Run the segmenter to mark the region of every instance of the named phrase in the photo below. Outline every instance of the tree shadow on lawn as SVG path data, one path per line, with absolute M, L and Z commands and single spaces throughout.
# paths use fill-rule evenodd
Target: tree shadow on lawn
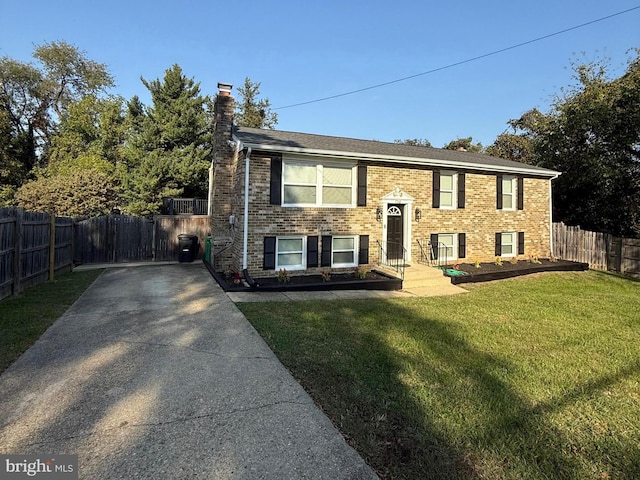
M 385 318 L 377 312 L 355 319 L 350 304 L 332 304 L 330 311 L 314 312 L 306 319 L 303 306 L 296 324 L 283 326 L 299 345 L 281 358 L 352 444 L 383 478 L 585 478 L 587 464 L 571 449 L 584 448 L 552 424 L 549 415 L 640 372 L 640 363 L 636 362 L 613 374 L 594 379 L 544 403 L 533 404 L 500 377 L 500 373 L 518 368 L 509 361 L 490 354 L 470 344 L 454 324 L 423 317 L 415 319 L 415 310 L 404 308 L 402 302 L 388 301 L 384 308 L 391 313 Z M 297 329 L 314 330 L 308 341 L 317 343 L 323 332 L 331 332 L 319 355 L 314 353 L 303 332 Z M 616 465 L 617 474 L 631 478 L 638 468 L 631 459 L 629 465 Z M 628 447 L 635 451 L 617 452 L 616 458 L 637 458 L 637 448 Z M 414 318 L 410 321 L 396 322 L 393 318 Z M 278 341 L 266 334 L 267 342 Z M 422 342 L 412 342 L 413 338 L 423 338 Z M 386 340 L 396 339 L 395 347 Z M 258 321 L 255 327 L 265 333 Z M 380 308 L 377 302 L 370 309 Z M 282 355 L 276 343 L 275 351 Z

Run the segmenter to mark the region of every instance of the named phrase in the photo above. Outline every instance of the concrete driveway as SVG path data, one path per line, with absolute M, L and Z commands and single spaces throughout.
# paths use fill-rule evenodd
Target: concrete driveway
M 286 479 L 308 478 L 345 479 L 377 478 L 283 366 L 201 264 L 108 269 L 58 321 L 0 377 L 0 454 L 79 454 L 80 478 L 94 479 L 139 478 Z

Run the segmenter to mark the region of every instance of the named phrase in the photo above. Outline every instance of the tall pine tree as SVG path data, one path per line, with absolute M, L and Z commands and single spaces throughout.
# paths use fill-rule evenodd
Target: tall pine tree
M 151 93 L 152 106 L 144 109 L 137 98 L 129 103 L 128 119 L 130 125 L 129 158 L 131 163 L 125 193 L 128 204 L 125 208 L 129 213 L 148 216 L 159 213 L 163 198 L 176 196 L 191 197 L 206 196 L 209 166 L 212 158 L 212 136 L 210 126 L 210 98 L 200 95 L 200 84 L 184 76 L 181 68 L 176 64 L 165 72 L 164 80 L 141 80 Z
M 272 112 L 270 106 L 269 98 L 259 99 L 261 82 L 252 82 L 249 77 L 246 77 L 243 85 L 237 89 L 242 100 L 237 105 L 235 115 L 235 121 L 237 125 L 246 127 L 275 129 L 274 128 L 278 121 L 277 113 Z

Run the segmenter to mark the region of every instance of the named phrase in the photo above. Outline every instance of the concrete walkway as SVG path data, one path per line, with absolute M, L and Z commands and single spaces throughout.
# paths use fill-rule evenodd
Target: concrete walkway
M 324 291 L 301 291 L 279 292 L 228 292 L 227 295 L 234 303 L 245 302 L 281 302 L 315 300 L 365 299 L 368 298 L 401 298 L 420 297 L 441 296 L 452 295 L 462 293 L 467 293 L 467 290 L 451 284 L 447 286 L 410 288 L 397 291 L 369 290 L 346 290 Z
M 0 376 L 0 453 L 79 454 L 80 479 L 172 478 L 233 479 L 352 479 L 377 478 L 278 360 L 201 263 L 114 269 L 106 270 L 83 295 L 19 360 Z

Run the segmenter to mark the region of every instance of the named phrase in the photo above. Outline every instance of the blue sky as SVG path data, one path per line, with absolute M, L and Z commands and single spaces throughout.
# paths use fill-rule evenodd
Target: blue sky
M 35 0 L 24 2 L 0 0 L 0 55 L 29 62 L 35 45 L 62 39 L 85 51 L 89 58 L 107 65 L 118 86 L 110 92 L 129 98 L 137 94 L 148 104 L 149 98 L 140 78 L 162 78 L 165 70 L 177 62 L 186 75 L 200 82 L 203 94 L 215 94 L 218 80 L 240 85 L 246 76 L 261 84 L 261 95 L 268 97 L 279 116 L 278 129 L 386 141 L 408 138 L 426 138 L 438 148 L 454 138 L 470 136 L 488 146 L 507 126 L 506 122 L 535 106 L 546 111 L 554 94 L 573 83 L 570 65 L 574 59 L 590 61 L 609 56 L 614 77 L 622 72 L 632 49 L 640 47 L 640 9 L 610 19 L 490 57 L 365 92 L 293 108 L 276 108 L 347 92 L 432 70 L 540 37 L 640 5 L 640 0 L 540 0 L 536 2 L 472 1 L 445 2 L 357 0 L 291 1 L 135 1 L 112 0 L 105 2 Z

